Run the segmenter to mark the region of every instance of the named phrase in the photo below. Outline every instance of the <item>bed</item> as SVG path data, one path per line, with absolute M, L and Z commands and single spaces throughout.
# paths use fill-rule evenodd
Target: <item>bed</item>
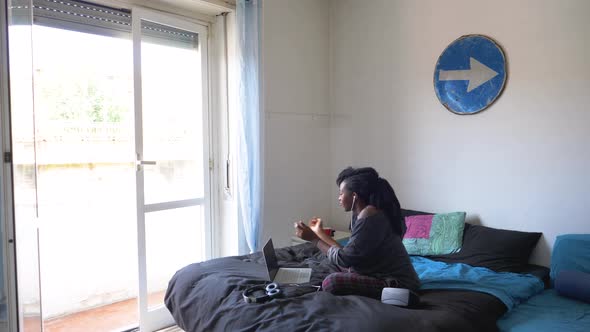
M 500 318 L 497 324 L 500 331 L 513 332 L 532 332 L 555 331 L 582 332 L 590 331 L 590 304 L 560 296 L 555 289 L 548 289 L 534 296 L 520 305 L 511 312 Z
M 420 304 L 414 308 L 397 307 L 369 298 L 358 296 L 337 296 L 317 290 L 313 285 L 320 285 L 324 277 L 337 270 L 325 260 L 323 254 L 308 243 L 275 250 L 280 264 L 286 267 L 312 267 L 311 285 L 293 286 L 283 286 L 284 297 L 261 303 L 245 303 L 241 293 L 248 287 L 265 283 L 267 276 L 261 253 L 215 259 L 205 262 L 192 264 L 178 271 L 170 281 L 165 297 L 165 303 L 179 326 L 186 331 L 393 331 L 497 331 L 496 321 L 512 308 L 543 290 L 548 274 L 548 268 L 528 264 L 528 257 L 541 234 L 498 230 L 482 226 L 465 224 L 463 247 L 459 253 L 429 257 L 413 256 L 412 260 L 423 283 L 420 293 Z M 477 253 L 477 247 L 483 245 L 479 236 L 484 236 L 487 246 L 483 252 Z M 505 256 L 498 252 L 517 245 Z M 506 241 L 507 235 L 514 235 L 514 241 Z M 502 239 L 489 235 L 501 233 Z M 523 241 L 529 246 L 523 252 Z
M 590 331 L 590 234 L 567 234 L 558 236 L 553 247 L 551 269 L 551 284 L 555 286 L 545 290 L 541 293 L 534 296 L 500 318 L 497 324 L 500 331 L 513 332 L 569 331 L 576 332 Z

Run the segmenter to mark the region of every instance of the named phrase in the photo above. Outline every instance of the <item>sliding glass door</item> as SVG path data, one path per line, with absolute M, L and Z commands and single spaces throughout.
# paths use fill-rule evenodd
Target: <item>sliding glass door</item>
M 18 325 L 20 331 L 29 332 L 42 331 L 41 293 L 40 284 L 38 200 L 36 190 L 35 151 L 34 98 L 33 79 L 34 75 L 32 46 L 33 42 L 33 29 L 32 0 L 13 0 L 7 2 L 8 16 L 8 51 L 9 55 L 11 127 L 12 131 L 12 161 L 14 212 L 15 247 L 17 264 L 19 271 L 17 278 L 18 292 Z
M 206 27 L 140 8 L 133 8 L 132 13 L 132 25 L 134 53 L 137 175 L 137 200 L 140 330 L 149 331 L 173 324 L 171 316 L 163 304 L 167 283 L 175 272 L 183 266 L 206 259 L 210 256 L 209 203 L 209 169 L 207 61 L 207 42 Z
M 20 327 L 21 332 L 86 330 L 113 331 L 133 329 L 140 323 L 141 331 L 151 331 L 174 323 L 164 304 L 164 294 L 169 280 L 177 270 L 189 264 L 210 258 L 211 249 L 208 90 L 207 27 L 170 15 L 139 8 L 131 10 L 113 8 L 75 0 L 24 0 L 11 2 L 9 35 L 11 106 L 11 132 L 13 159 L 15 221 Z

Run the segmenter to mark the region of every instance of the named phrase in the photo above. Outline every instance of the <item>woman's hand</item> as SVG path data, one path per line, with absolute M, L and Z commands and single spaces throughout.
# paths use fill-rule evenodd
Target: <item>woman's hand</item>
M 322 219 L 317 217 L 313 217 L 309 222 L 310 228 L 318 235 L 324 232 L 322 223 Z
M 300 238 L 307 241 L 312 241 L 316 239 L 319 239 L 318 235 L 308 226 L 301 221 L 300 221 L 296 223 L 295 224 L 295 234 Z

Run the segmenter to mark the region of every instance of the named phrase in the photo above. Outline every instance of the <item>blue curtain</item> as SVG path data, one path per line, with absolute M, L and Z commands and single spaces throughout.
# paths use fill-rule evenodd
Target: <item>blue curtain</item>
M 259 52 L 260 20 L 262 0 L 238 0 L 236 13 L 240 79 L 239 83 L 238 152 L 237 194 L 238 208 L 238 217 L 243 226 L 245 238 L 251 252 L 257 251 L 259 247 L 259 237 L 261 221 L 262 186 L 261 173 L 261 121 L 260 98 L 260 61 Z

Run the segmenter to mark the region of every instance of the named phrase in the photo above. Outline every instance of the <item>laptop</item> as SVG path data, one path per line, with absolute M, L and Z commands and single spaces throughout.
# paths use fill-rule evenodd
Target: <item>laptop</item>
M 312 268 L 281 268 L 278 266 L 277 259 L 272 241 L 272 239 L 269 239 L 263 248 L 263 256 L 268 272 L 269 280 L 281 284 L 301 284 L 310 282 Z

